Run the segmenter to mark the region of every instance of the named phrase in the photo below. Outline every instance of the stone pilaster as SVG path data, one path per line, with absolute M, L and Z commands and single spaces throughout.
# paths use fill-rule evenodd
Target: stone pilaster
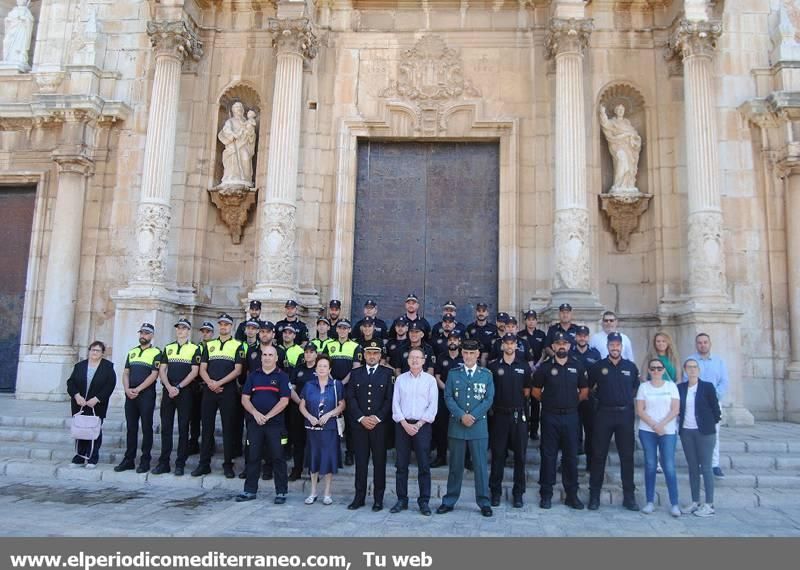
M 260 209 L 260 222 L 258 244 L 256 287 L 249 297 L 265 301 L 280 302 L 295 295 L 296 288 L 295 265 L 296 206 L 302 106 L 303 61 L 316 57 L 317 39 L 307 18 L 288 19 L 270 19 L 270 26 L 277 55 L 267 171 L 266 191 Z

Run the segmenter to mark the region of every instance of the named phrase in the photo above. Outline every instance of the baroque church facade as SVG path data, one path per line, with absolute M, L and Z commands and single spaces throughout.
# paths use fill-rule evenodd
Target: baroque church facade
M 498 312 L 540 311 L 540 327 L 556 317 L 559 303 L 572 303 L 576 320 L 597 331 L 602 310 L 615 310 L 640 359 L 657 330 L 669 331 L 683 355 L 691 354 L 698 331 L 711 334 L 714 352 L 726 358 L 732 380 L 725 411 L 728 424 L 749 424 L 755 419 L 800 420 L 800 228 L 792 216 L 800 210 L 800 3 L 793 0 L 0 0 L 5 49 L 0 69 L 0 235 L 4 236 L 0 342 L 16 359 L 0 371 L 1 388 L 25 399 L 62 399 L 69 370 L 93 339 L 105 340 L 118 370 L 141 322 L 155 323 L 157 345 L 170 341 L 174 320 L 185 315 L 197 325 L 225 311 L 238 317 L 250 299 L 262 300 L 266 316 L 279 319 L 286 299 L 296 299 L 310 323 L 331 298 L 342 299 L 344 313 L 359 318 L 366 297 L 377 297 L 385 320 L 400 314 L 406 293 L 420 294 L 428 318 L 436 321 L 442 302 L 456 300 L 461 321 L 470 320 L 473 304 L 484 299 Z

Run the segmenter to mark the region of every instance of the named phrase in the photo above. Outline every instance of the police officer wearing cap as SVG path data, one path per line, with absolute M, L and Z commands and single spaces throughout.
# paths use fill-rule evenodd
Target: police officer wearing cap
M 354 510 L 364 506 L 367 488 L 367 477 L 370 455 L 372 455 L 373 473 L 373 503 L 372 510 L 376 512 L 382 510 L 386 481 L 386 441 L 385 426 L 391 421 L 393 389 L 393 370 L 380 364 L 383 350 L 381 339 L 371 339 L 363 346 L 365 365 L 353 370 L 346 388 L 347 400 L 346 410 L 351 420 L 348 426 L 352 431 L 353 450 L 355 455 L 355 496 L 347 509 Z
M 189 456 L 200 453 L 200 448 L 202 409 L 202 399 L 204 384 L 198 373 L 198 378 L 191 384 L 189 389 L 192 398 L 190 422 L 190 431 L 188 453 Z M 202 355 L 206 348 L 207 341 L 213 340 L 215 333 L 215 329 L 214 324 L 210 321 L 204 321 L 199 328 L 201 336 L 200 340 L 198 344 L 202 359 Z
M 532 367 L 534 371 L 538 365 L 539 366 L 546 355 L 544 351 L 547 336 L 545 332 L 538 328 L 538 313 L 534 310 L 529 310 L 524 313 L 525 328 L 519 332 L 517 336 L 527 341 L 532 353 L 533 359 Z M 540 402 L 535 398 L 530 398 L 529 403 L 530 407 L 529 418 L 529 431 L 531 439 L 538 440 L 538 436 L 540 419 Z
M 262 308 L 261 302 L 257 300 L 252 300 L 249 304 L 248 312 L 249 312 L 248 318 L 244 320 L 238 325 L 234 338 L 240 341 L 245 342 L 247 338 L 245 329 L 248 321 L 259 322 Z
M 514 455 L 514 469 L 512 494 L 514 508 L 522 508 L 526 477 L 525 468 L 528 429 L 526 413 L 527 405 L 526 401 L 530 396 L 532 381 L 531 371 L 525 362 L 519 359 L 517 353 L 517 335 L 507 332 L 502 339 L 502 357 L 490 363 L 488 367 L 493 377 L 495 392 L 492 408 L 493 418 L 489 441 L 492 457 L 489 484 L 492 506 L 499 506 L 502 493 L 502 482 L 506 453 L 509 441 Z
M 300 397 L 306 382 L 314 379 L 318 353 L 317 345 L 311 341 L 304 346 L 303 362 L 298 364 L 291 370 L 290 381 L 291 397 L 289 407 L 286 413 L 287 426 L 289 435 L 289 442 L 292 449 L 293 467 L 289 475 L 289 481 L 295 481 L 301 478 L 305 459 L 306 443 L 307 439 L 304 419 L 299 409 Z
M 457 306 L 455 302 L 449 299 L 442 307 L 442 320 L 437 323 L 432 327 L 431 334 L 431 340 L 435 339 L 441 336 L 447 337 L 447 334 L 442 333 L 445 316 L 449 316 L 453 318 L 454 328 L 449 330 L 455 330 L 462 334 L 466 331 L 466 325 L 458 321 L 456 317 L 457 313 Z
M 466 332 L 466 338 L 476 340 L 480 343 L 481 361 L 485 362 L 487 358 L 493 342 L 498 336 L 498 331 L 497 326 L 489 321 L 488 303 L 483 302 L 476 303 L 475 321 L 468 325 Z
M 541 457 L 540 480 L 540 508 L 550 509 L 556 478 L 558 452 L 562 452 L 562 482 L 566 496 L 565 505 L 579 510 L 585 507 L 578 497 L 577 446 L 579 425 L 578 408 L 579 402 L 588 396 L 588 381 L 586 372 L 579 361 L 569 356 L 570 342 L 568 335 L 562 331 L 556 331 L 553 336 L 553 344 L 554 356 L 541 364 L 534 376 L 533 396 L 542 402 L 541 427 L 542 431 L 540 450 Z
M 335 332 L 338 325 L 338 323 L 342 320 L 341 315 L 341 301 L 337 299 L 333 299 L 329 301 L 328 310 L 328 318 L 332 328 Z
M 183 476 L 188 453 L 189 429 L 192 401 L 192 385 L 197 383 L 202 352 L 200 346 L 190 342 L 191 324 L 186 318 L 181 318 L 175 323 L 176 341 L 166 345 L 163 351 L 159 374 L 163 388 L 160 411 L 161 425 L 161 453 L 156 466 L 151 472 L 155 475 L 170 472 L 170 459 L 173 443 L 173 429 L 176 412 L 178 419 L 178 442 L 175 466 L 175 476 Z
M 354 340 L 359 340 L 361 336 L 361 327 L 365 318 L 369 317 L 373 319 L 375 337 L 380 339 L 385 342 L 389 337 L 390 330 L 386 322 L 378 317 L 378 309 L 377 300 L 370 298 L 365 301 L 363 310 L 364 318 L 355 323 L 353 330 L 351 334 Z
M 505 316 L 505 331 L 502 337 L 497 339 L 493 342 L 488 361 L 498 360 L 504 355 L 503 342 L 503 338 L 508 334 L 512 334 L 516 340 L 516 345 L 515 358 L 521 362 L 526 363 L 531 367 L 535 362 L 534 355 L 527 341 L 520 337 L 517 333 L 518 327 L 518 323 L 515 317 L 511 316 Z
M 403 349 L 408 338 L 408 329 L 409 323 L 405 317 L 401 316 L 392 323 L 392 335 L 385 345 L 386 358 L 387 362 L 395 371 L 395 376 L 399 375 L 399 370 L 402 366 L 402 362 L 405 357 L 403 355 Z
M 424 327 L 418 320 L 409 323 L 408 332 L 408 340 L 401 344 L 398 350 L 401 356 L 399 360 L 399 368 L 395 371 L 399 375 L 409 370 L 408 354 L 412 348 L 419 348 L 425 353 L 425 360 L 423 370 L 432 376 L 434 374 L 436 358 L 432 347 L 424 341 Z
M 556 332 L 561 332 L 565 334 L 571 346 L 575 344 L 575 335 L 577 331 L 577 326 L 572 321 L 572 306 L 568 303 L 562 303 L 559 307 L 559 322 L 550 326 L 548 330 L 545 345 L 545 350 L 548 355 L 553 356 L 554 352 L 551 346 L 555 337 Z
M 284 351 L 284 360 L 281 368 L 289 374 L 291 373 L 291 369 L 297 365 L 303 354 L 303 347 L 295 342 L 300 333 L 293 323 L 284 323 L 282 330 L 282 342 L 281 346 Z
M 205 384 L 202 405 L 202 443 L 198 467 L 190 474 L 195 477 L 210 473 L 210 462 L 214 447 L 214 435 L 217 410 L 219 410 L 222 422 L 224 456 L 223 463 L 223 471 L 226 478 L 234 478 L 233 463 L 235 442 L 234 437 L 236 433 L 234 423 L 237 416 L 237 409 L 240 405 L 239 392 L 236 381 L 240 375 L 245 363 L 245 352 L 242 343 L 231 337 L 233 319 L 227 314 L 223 313 L 218 317 L 219 337 L 206 343 L 206 349 L 202 355 L 200 367 L 200 376 Z
M 590 471 L 593 439 L 593 425 L 595 417 L 595 409 L 597 402 L 594 392 L 590 391 L 587 399 L 580 402 L 579 407 L 579 414 L 583 436 L 579 438 L 579 455 L 582 451 L 586 456 L 586 472 Z M 576 343 L 570 350 L 570 356 L 580 361 L 587 373 L 591 367 L 602 359 L 602 355 L 588 344 L 590 332 L 587 326 L 577 326 Z
M 491 517 L 493 513 L 490 505 L 487 456 L 488 436 L 487 415 L 493 403 L 495 390 L 492 374 L 485 368 L 479 366 L 480 344 L 475 340 L 466 340 L 462 344 L 463 367 L 450 371 L 445 388 L 444 398 L 451 415 L 448 430 L 450 462 L 446 494 L 437 510 L 438 515 L 452 511 L 460 495 L 463 480 L 465 453 L 467 446 L 473 459 L 474 469 L 475 498 L 481 513 L 484 517 Z
M 316 330 L 317 332 L 316 337 L 309 342 L 314 344 L 318 354 L 324 353 L 327 346 L 333 340 L 328 336 L 331 328 L 331 324 L 328 318 L 324 316 L 318 316 L 316 323 Z
M 410 326 L 413 323 L 417 323 L 423 332 L 423 338 L 426 340 L 430 338 L 431 330 L 431 325 L 425 318 L 419 315 L 419 307 L 420 305 L 418 296 L 414 293 L 410 293 L 405 300 L 405 306 L 406 312 L 403 316 L 408 322 Z M 397 319 L 396 319 L 391 328 L 394 330 Z
M 363 359 L 363 352 L 360 345 L 349 338 L 351 328 L 348 320 L 342 319 L 338 323 L 336 328 L 338 339 L 331 341 L 324 350 L 331 360 L 331 375 L 335 380 L 339 380 L 346 387 L 349 381 L 352 370 L 361 366 Z M 353 465 L 354 459 L 353 453 L 352 426 L 345 415 L 346 423 L 345 441 L 346 441 L 345 465 Z
M 431 338 L 431 346 L 438 359 L 438 356 L 447 352 L 450 334 L 455 332 L 459 337 L 463 334 L 464 328 L 458 326 L 454 315 L 450 314 L 444 314 L 441 322 L 437 324 Z
M 245 364 L 242 368 L 242 373 L 237 380 L 237 387 L 241 397 L 241 390 L 245 383 L 250 372 L 261 369 L 259 343 L 258 336 L 260 329 L 260 321 L 256 318 L 251 317 L 242 323 L 244 326 L 245 337 L 242 342 L 245 353 Z M 244 449 L 242 441 L 244 436 L 245 418 L 245 411 L 240 405 L 236 409 L 236 416 L 234 422 L 235 428 L 234 443 L 234 457 L 241 457 L 244 453 Z
M 142 428 L 142 439 L 140 465 L 136 468 L 136 473 L 144 473 L 150 470 L 151 454 L 153 442 L 153 420 L 156 398 L 155 382 L 158 376 L 162 351 L 151 344 L 155 328 L 149 323 L 143 323 L 139 330 L 139 345 L 128 351 L 123 376 L 123 386 L 126 397 L 125 404 L 125 413 L 127 433 L 126 450 L 123 461 L 113 469 L 118 472 L 134 469 L 138 440 L 138 430 L 140 421 Z
M 436 379 L 439 392 L 439 399 L 436 418 L 433 425 L 433 440 L 437 453 L 436 458 L 431 464 L 432 469 L 447 465 L 448 429 L 450 414 L 444 400 L 444 391 L 450 371 L 463 366 L 463 358 L 461 354 L 461 334 L 457 331 L 451 331 L 448 337 L 447 351 L 437 356 L 434 375 Z
M 286 436 L 284 410 L 288 405 L 290 396 L 289 377 L 277 367 L 277 351 L 272 347 L 267 347 L 261 354 L 261 368 L 249 374 L 242 391 L 241 404 L 247 414 L 248 459 L 246 466 L 247 473 L 243 493 L 236 497 L 237 502 L 248 501 L 256 498 L 260 466 L 263 448 L 268 447 L 270 456 L 273 461 L 275 480 L 275 504 L 285 504 L 288 488 L 287 469 L 281 445 Z
M 286 300 L 285 307 L 286 317 L 275 324 L 276 330 L 276 335 L 279 339 L 283 339 L 282 335 L 284 328 L 288 325 L 293 325 L 296 335 L 294 342 L 302 346 L 309 340 L 309 336 L 307 326 L 301 321 L 297 315 L 297 311 L 298 303 L 294 300 Z
M 609 355 L 594 365 L 589 372 L 589 384 L 596 392 L 598 406 L 593 433 L 593 452 L 591 464 L 589 509 L 594 510 L 599 509 L 599 499 L 605 473 L 605 467 L 611 439 L 613 435 L 619 457 L 623 490 L 623 505 L 627 510 L 638 511 L 639 507 L 635 499 L 634 470 L 634 425 L 635 419 L 634 400 L 639 384 L 639 371 L 634 363 L 621 357 L 623 340 L 619 333 L 614 332 L 608 335 L 607 344 Z
M 356 335 L 351 332 L 351 338 L 360 345 L 363 349 L 374 340 L 378 340 L 383 345 L 382 339 L 375 334 L 375 319 L 368 316 L 359 321 L 361 331 Z

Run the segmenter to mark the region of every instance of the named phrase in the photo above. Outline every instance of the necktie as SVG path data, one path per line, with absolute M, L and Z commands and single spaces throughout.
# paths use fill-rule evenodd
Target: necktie
M 467 373 L 468 375 L 468 379 L 472 379 L 473 375 L 473 370 L 469 369 Z
M 374 368 L 370 367 L 369 369 L 368 367 L 368 376 L 370 377 L 372 376 L 374 372 Z

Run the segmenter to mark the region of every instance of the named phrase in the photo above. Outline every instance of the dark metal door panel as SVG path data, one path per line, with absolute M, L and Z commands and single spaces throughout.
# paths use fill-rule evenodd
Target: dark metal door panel
M 497 285 L 499 182 L 499 149 L 497 143 L 399 143 L 362 141 L 359 145 L 353 288 L 353 317 L 359 316 L 364 300 L 372 296 L 378 300 L 383 318 L 388 320 L 402 313 L 406 294 L 414 290 L 422 299 L 424 313 L 432 323 L 439 319 L 442 303 L 451 298 L 459 305 L 458 318 L 463 322 L 471 321 L 476 301 L 485 300 L 496 307 Z
M 13 391 L 15 387 L 19 350 L 28 261 L 35 200 L 35 189 L 26 187 L 0 187 L 0 242 L 3 246 L 0 250 L 0 335 L 0 353 L 3 357 L 0 361 L 0 391 Z

